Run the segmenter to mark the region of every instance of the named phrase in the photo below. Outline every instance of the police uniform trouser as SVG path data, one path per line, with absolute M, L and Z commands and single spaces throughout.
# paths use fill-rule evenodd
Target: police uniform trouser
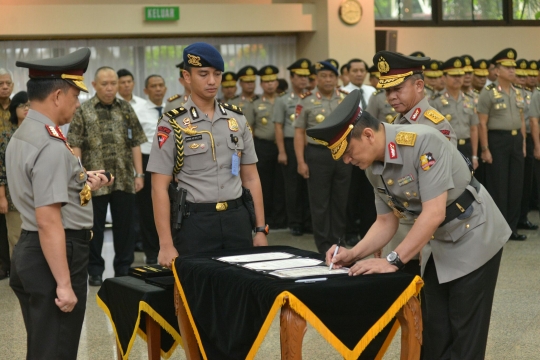
M 141 233 L 142 235 L 143 249 L 147 258 L 153 259 L 157 259 L 159 251 L 159 238 L 154 220 L 153 205 L 151 195 L 151 173 L 145 171 L 144 183 L 144 187 L 136 194 L 137 198 L 137 203 L 139 211 L 139 217 Z M 143 169 L 146 169 L 150 155 L 142 154 L 143 165 Z
M 476 270 L 460 278 L 440 285 L 437 276 L 437 271 L 432 255 L 427 262 L 423 278 L 425 282 L 424 291 L 426 306 L 426 312 L 423 316 L 425 337 L 423 347 L 424 359 L 451 360 L 480 360 L 484 359 L 494 294 L 502 253 L 502 248 L 493 258 Z
M 344 163 L 342 160 L 337 161 L 332 158 L 331 153 L 326 147 L 322 146 L 309 144 L 305 149 L 305 159 L 309 169 L 308 187 L 314 239 L 319 252 L 324 253 L 344 235 L 346 230 L 346 213 L 347 199 L 349 190 L 352 166 Z
M 6 219 L 4 214 L 0 214 L 0 265 L 1 269 L 6 273 L 10 270 L 10 250 L 7 231 Z
M 253 245 L 251 224 L 248 212 L 241 199 L 237 199 L 230 202 L 227 210 L 218 212 L 209 207 L 210 204 L 194 204 L 188 203 L 188 209 L 189 215 L 183 219 L 181 230 L 172 230 L 174 245 L 180 256 L 193 253 L 223 249 L 252 247 Z M 201 209 L 198 207 L 205 207 Z
M 472 145 L 470 139 L 460 139 L 459 138 L 457 147 L 458 151 L 466 157 L 467 157 L 472 164 Z M 464 141 L 464 144 L 460 145 L 459 142 L 460 141 Z
M 19 300 L 27 333 L 27 360 L 75 360 L 77 356 L 78 345 L 86 307 L 87 293 L 87 267 L 89 255 L 90 230 L 71 231 L 66 229 L 66 253 L 71 279 L 71 285 L 78 301 L 73 310 L 68 313 L 61 311 L 55 304 L 57 284 L 42 251 L 38 233 L 23 230 L 13 254 L 10 284 Z
M 489 147 L 493 160 L 492 164 L 485 164 L 486 186 L 485 186 L 508 223 L 512 231 L 516 231 L 520 213 L 523 184 L 524 158 L 523 155 L 523 138 L 520 131 L 516 135 L 512 135 L 510 131 L 499 131 L 489 130 L 488 135 Z
M 376 214 L 375 201 L 373 189 L 363 170 L 353 166 L 352 168 L 349 193 L 347 207 L 347 234 L 358 234 L 363 238 L 376 219 Z
M 526 143 L 526 156 L 524 162 L 524 164 L 523 195 L 522 193 L 521 207 L 519 221 L 521 223 L 525 223 L 528 219 L 528 214 L 530 206 L 530 199 L 532 195 L 533 175 L 535 170 L 534 147 L 534 143 L 530 134 L 527 134 Z
M 296 156 L 294 150 L 294 138 L 285 138 L 284 141 L 285 149 L 287 157 L 287 165 L 282 165 L 283 174 L 285 182 L 285 195 L 287 215 L 288 225 L 291 228 L 303 228 L 304 225 L 308 216 L 309 207 L 305 205 L 305 201 L 304 197 L 306 184 L 306 180 L 302 176 L 298 174 Z

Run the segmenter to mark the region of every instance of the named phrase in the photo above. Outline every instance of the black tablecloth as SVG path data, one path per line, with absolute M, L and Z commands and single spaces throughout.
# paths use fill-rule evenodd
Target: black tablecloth
M 402 272 L 351 277 L 347 275 L 330 276 L 327 281 L 305 284 L 295 283 L 294 279 L 281 279 L 215 260 L 211 257 L 280 251 L 307 257 L 322 259 L 320 254 L 283 246 L 225 250 L 178 257 L 173 268 L 178 287 L 204 358 L 212 359 L 236 359 L 253 358 L 269 328 L 275 315 L 288 297 L 291 308 L 310 323 L 346 359 L 364 358 L 374 359 L 385 341 L 398 311 L 411 297 L 418 294 L 420 278 Z M 378 340 L 371 353 L 367 356 L 368 346 L 373 339 Z
M 161 356 L 168 359 L 178 344 L 182 345 L 174 304 L 174 296 L 173 289 L 165 289 L 152 285 L 146 284 L 144 280 L 127 276 L 115 278 L 106 279 L 97 294 L 97 302 L 107 315 L 111 322 L 122 352 L 123 358 L 127 359 L 137 333 L 146 340 L 146 316 L 151 316 L 161 327 Z

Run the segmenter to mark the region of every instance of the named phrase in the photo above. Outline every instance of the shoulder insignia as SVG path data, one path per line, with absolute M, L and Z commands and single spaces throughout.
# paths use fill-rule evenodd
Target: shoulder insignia
M 167 116 L 170 119 L 174 119 L 183 114 L 187 112 L 187 111 L 188 110 L 183 107 L 178 107 L 180 108 L 173 109 L 163 114 L 161 118 L 160 117 L 160 121 L 163 117 L 163 116 Z
M 393 116 L 388 122 L 389 124 L 393 124 L 396 119 L 398 115 L 397 114 Z
M 518 84 L 513 84 L 514 87 L 520 89 L 524 88 L 521 86 L 523 85 Z
M 279 93 L 278 96 L 281 97 L 288 94 L 287 93 L 286 91 Z
M 62 131 L 58 126 L 56 127 L 48 125 L 45 125 L 45 127 L 50 136 L 57 139 L 61 140 L 72 154 L 75 155 L 66 138 L 62 132 Z
M 463 94 L 465 95 L 472 98 L 473 96 L 473 94 L 468 92 Z
M 252 102 L 253 102 L 259 99 L 259 96 L 258 95 L 254 95 L 250 100 Z
M 430 120 L 434 123 L 437 124 L 446 119 L 445 118 L 441 113 L 440 113 L 434 109 L 430 109 L 426 111 L 425 110 L 424 115 L 425 117 Z
M 473 92 L 477 94 L 481 93 L 480 92 L 479 90 L 475 89 L 473 89 Z
M 376 89 L 372 94 L 372 96 L 379 94 L 381 91 L 380 89 Z
M 300 98 L 303 99 L 313 94 L 309 91 L 300 95 Z
M 232 111 L 241 115 L 243 115 L 243 113 L 240 107 L 238 107 L 238 106 L 225 103 L 220 104 L 226 109 Z
M 424 84 L 424 87 L 432 91 L 434 91 L 434 88 L 431 86 L 427 84 Z
M 540 86 L 536 87 L 536 90 L 539 91 L 540 91 Z
M 490 84 L 485 87 L 487 90 L 491 90 L 495 88 L 495 85 L 496 84 L 492 83 Z
M 416 140 L 417 134 L 413 132 L 409 132 L 401 131 L 396 135 L 395 140 L 397 144 L 405 146 L 414 146 Z
M 339 87 L 338 91 L 343 94 L 348 95 L 349 93 L 349 92 L 340 88 Z
M 240 95 L 234 95 L 236 96 L 232 96 L 234 97 L 229 100 L 234 100 L 238 98 L 239 98 Z
M 181 95 L 177 94 L 175 95 L 174 95 L 168 98 L 167 101 L 170 102 L 171 102 L 181 97 Z

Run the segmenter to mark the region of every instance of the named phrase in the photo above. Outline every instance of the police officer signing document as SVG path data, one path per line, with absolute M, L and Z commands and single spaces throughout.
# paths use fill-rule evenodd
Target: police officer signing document
M 486 189 L 473 177 L 467 163 L 454 145 L 439 130 L 423 125 L 392 125 L 384 123 L 359 109 L 360 97 L 354 90 L 328 118 L 325 122 L 307 130 L 307 135 L 324 143 L 337 154 L 343 154 L 343 161 L 364 169 L 375 191 L 377 219 L 364 238 L 351 250 L 341 247 L 337 255 L 332 257 L 335 245 L 326 254 L 327 262 L 350 267 L 349 275 L 397 272 L 422 249 L 421 267 L 425 285 L 426 308 L 424 330 L 424 353 L 426 359 L 484 359 L 493 298 L 503 247 L 509 237 L 511 230 Z M 414 225 L 404 239 L 387 257 L 362 260 L 387 244 L 398 228 L 400 218 L 415 219 Z
M 90 192 L 112 183 L 100 170 L 87 172 L 73 152 L 59 126 L 69 123 L 79 105 L 78 95 L 81 90 L 87 92 L 82 76 L 88 65 L 91 50 L 85 48 L 63 57 L 26 62 L 17 61 L 16 66 L 29 68 L 28 95 L 30 102 L 30 110 L 25 120 L 13 136 L 8 146 L 6 155 L 7 173 L 12 199 L 22 218 L 22 231 L 20 239 L 14 249 L 10 284 L 19 299 L 27 333 L 27 359 L 76 359 L 80 335 L 86 306 L 87 288 L 87 266 L 89 258 L 89 242 L 92 236 L 93 216 Z
M 267 245 L 266 236 L 269 227 L 265 226 L 261 186 L 256 166 L 257 159 L 250 128 L 240 109 L 236 106 L 220 103 L 215 100 L 221 81 L 224 64 L 222 57 L 214 47 L 205 43 L 195 43 L 185 48 L 183 56 L 185 65 L 183 74 L 187 83 L 191 84 L 192 94 L 184 106 L 165 113 L 159 123 L 153 143 L 147 170 L 152 173 L 152 194 L 155 221 L 160 241 L 159 264 L 169 266 L 177 255 L 216 249 Z M 174 177 L 177 182 L 170 193 L 169 186 Z M 174 199 L 172 217 L 169 209 L 169 201 Z M 252 229 L 257 233 L 252 239 Z

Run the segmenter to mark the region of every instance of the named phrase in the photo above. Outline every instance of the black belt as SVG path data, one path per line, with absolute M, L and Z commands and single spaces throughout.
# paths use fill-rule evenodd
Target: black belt
M 458 145 L 464 145 L 470 142 L 470 138 L 466 138 L 468 139 L 458 139 Z
M 93 231 L 90 229 L 73 230 L 69 229 L 64 229 L 66 237 L 68 237 L 80 239 L 90 241 L 93 237 Z M 20 235 L 27 234 L 38 234 L 38 231 L 34 231 L 22 230 Z
M 466 211 L 466 210 L 475 200 L 475 198 L 470 191 L 466 189 L 456 200 L 446 207 L 446 215 L 445 220 L 438 226 L 441 227 L 459 216 Z M 480 190 L 480 184 L 476 178 L 472 177 L 469 184 L 475 188 L 477 192 Z
M 520 129 L 517 129 L 513 130 L 488 130 L 488 132 L 504 134 L 508 134 L 514 136 L 516 136 L 519 132 L 520 134 Z
M 238 198 L 238 199 L 221 202 L 215 203 L 196 203 L 186 202 L 187 206 L 187 211 L 191 213 L 192 212 L 219 212 L 231 209 L 235 209 L 240 207 L 244 205 L 242 198 Z

